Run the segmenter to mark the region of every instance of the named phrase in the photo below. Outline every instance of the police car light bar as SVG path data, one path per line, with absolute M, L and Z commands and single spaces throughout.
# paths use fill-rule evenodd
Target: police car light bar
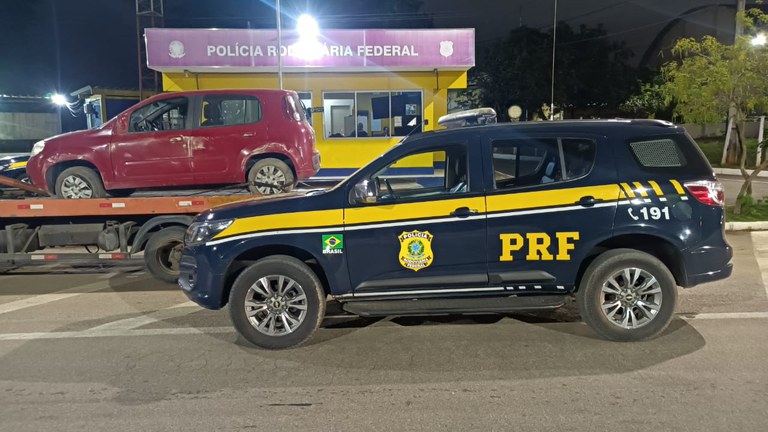
M 491 108 L 486 107 L 458 112 L 442 116 L 438 120 L 439 125 L 450 129 L 470 126 L 496 123 L 497 113 Z

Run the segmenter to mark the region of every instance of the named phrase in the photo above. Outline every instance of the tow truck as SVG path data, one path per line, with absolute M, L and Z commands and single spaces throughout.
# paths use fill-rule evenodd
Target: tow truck
M 219 205 L 252 199 L 258 196 L 243 192 L 223 193 L 219 191 L 187 192 L 175 195 L 73 200 L 50 197 L 47 192 L 24 182 L 0 175 L 0 185 L 5 186 L 0 197 L 0 269 L 54 263 L 78 264 L 109 263 L 143 260 L 146 269 L 155 277 L 166 282 L 175 283 L 179 273 L 179 262 L 185 231 L 196 214 Z M 72 246 L 84 247 L 85 252 L 72 252 Z

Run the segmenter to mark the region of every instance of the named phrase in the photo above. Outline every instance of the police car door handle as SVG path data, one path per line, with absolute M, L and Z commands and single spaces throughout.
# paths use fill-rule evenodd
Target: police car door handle
M 592 196 L 585 196 L 575 203 L 585 207 L 591 207 L 595 205 L 595 204 L 604 201 L 601 199 L 597 199 Z
M 471 209 L 467 207 L 460 207 L 451 212 L 450 215 L 456 217 L 463 218 L 475 215 L 479 214 L 477 213 L 479 212 L 475 209 Z

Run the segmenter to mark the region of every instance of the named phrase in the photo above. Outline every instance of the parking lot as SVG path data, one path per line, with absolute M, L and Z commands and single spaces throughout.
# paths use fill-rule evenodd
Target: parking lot
M 103 268 L 54 266 L 11 270 L 0 277 L 0 430 L 228 430 L 303 427 L 313 430 L 591 430 L 620 428 L 624 430 L 764 430 L 768 398 L 768 299 L 764 281 L 768 275 L 768 233 L 742 233 L 728 236 L 735 249 L 735 274 L 730 279 L 681 292 L 677 318 L 660 338 L 642 343 L 613 343 L 597 339 L 571 308 L 544 314 L 420 318 L 354 319 L 330 312 L 323 329 L 307 345 L 297 349 L 273 352 L 254 349 L 236 337 L 225 311 L 205 311 L 189 302 L 176 287 L 152 280 L 138 265 Z

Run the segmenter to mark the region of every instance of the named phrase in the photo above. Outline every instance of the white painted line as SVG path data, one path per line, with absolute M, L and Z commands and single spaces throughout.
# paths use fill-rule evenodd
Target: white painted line
M 768 312 L 731 312 L 729 313 L 706 313 L 694 315 L 687 315 L 683 314 L 679 316 L 685 320 L 711 320 L 734 319 L 768 319 Z
M 103 331 L 97 332 L 83 331 L 61 332 L 12 333 L 6 334 L 0 334 L 0 341 L 29 340 L 54 339 L 91 338 L 100 337 L 116 337 L 139 336 L 187 335 L 194 335 L 224 333 L 234 333 L 233 327 L 204 327 L 200 328 L 184 327 L 180 328 L 146 329 Z
M 104 281 L 100 281 L 67 289 L 52 293 L 38 295 L 0 305 L 0 314 L 12 312 L 31 307 L 38 306 L 64 299 L 108 288 L 108 284 Z M 109 277 L 117 275 L 115 273 L 111 273 Z
M 751 238 L 753 246 L 753 251 L 760 270 L 764 289 L 766 293 L 766 297 L 768 298 L 768 232 L 751 232 Z
M 53 339 L 64 339 L 110 337 L 162 336 L 177 335 L 193 335 L 234 333 L 234 328 L 227 326 L 225 327 L 187 327 L 152 329 L 118 329 L 94 331 L 94 329 L 82 331 L 13 333 L 0 334 L 0 341 L 38 340 Z M 695 315 L 677 315 L 684 320 L 712 320 L 735 319 L 768 319 L 768 312 L 735 312 L 733 313 L 707 313 Z M 325 318 L 355 318 L 354 316 L 334 315 Z
M 136 329 L 140 327 L 167 319 L 181 317 L 204 309 L 190 301 L 185 302 L 141 316 L 110 322 L 84 331 L 87 332 L 123 331 Z

